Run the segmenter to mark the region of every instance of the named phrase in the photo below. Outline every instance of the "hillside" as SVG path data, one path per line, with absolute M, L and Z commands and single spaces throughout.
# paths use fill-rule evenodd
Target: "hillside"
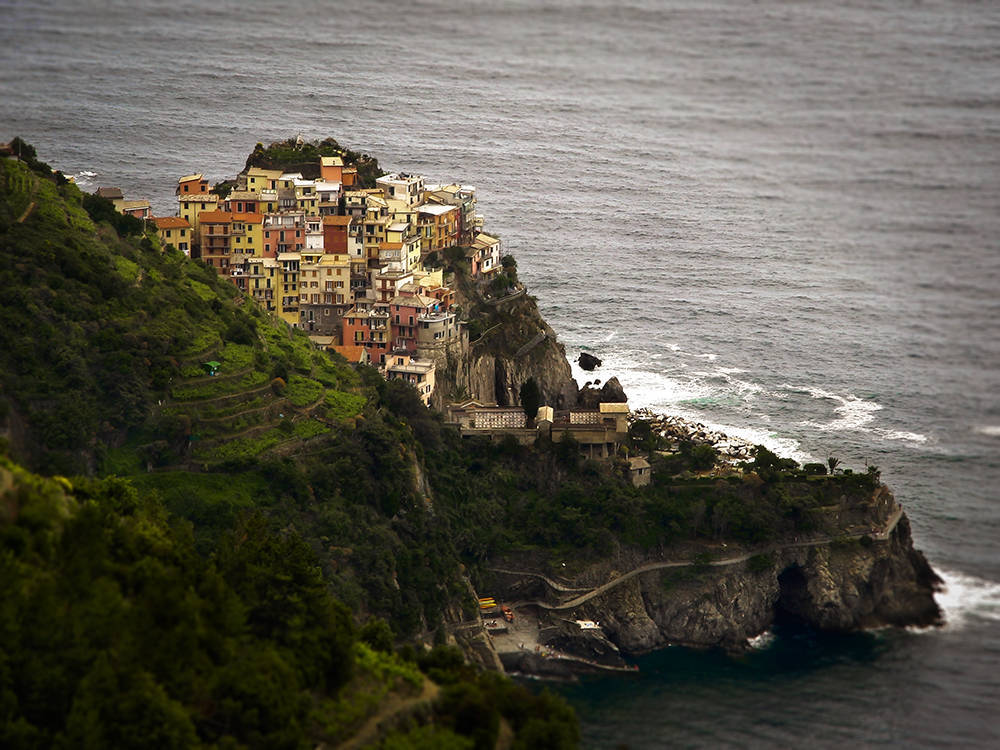
M 426 444 L 415 432 L 423 428 L 429 441 L 442 429 L 407 385 L 386 382 L 373 370 L 357 370 L 312 348 L 307 338 L 270 319 L 199 263 L 160 249 L 156 239 L 92 222 L 78 189 L 12 160 L 3 160 L 0 190 L 0 264 L 3 324 L 0 345 L 0 433 L 11 456 L 39 473 L 110 478 L 45 482 L 8 463 L 1 493 L 6 513 L 0 522 L 8 569 L 4 578 L 3 685 L 14 685 L 0 702 L 4 717 L 25 730 L 3 746 L 42 747 L 83 735 L 104 746 L 101 732 L 122 719 L 110 712 L 68 731 L 76 695 L 97 680 L 117 679 L 124 691 L 140 683 L 164 699 L 163 714 L 143 719 L 157 725 L 177 719 L 176 738 L 161 737 L 165 746 L 189 746 L 192 730 L 202 742 L 214 742 L 209 690 L 231 691 L 235 672 L 214 688 L 229 663 L 213 652 L 187 679 L 207 685 L 191 697 L 165 657 L 155 671 L 148 662 L 155 629 L 133 650 L 130 676 L 88 676 L 90 659 L 108 651 L 114 613 L 124 608 L 140 618 L 134 628 L 170 609 L 188 582 L 209 578 L 234 544 L 246 554 L 274 546 L 278 568 L 248 596 L 290 578 L 279 562 L 305 566 L 324 607 L 340 617 L 340 631 L 293 607 L 273 615 L 294 618 L 285 634 L 300 646 L 305 628 L 325 638 L 340 634 L 350 661 L 361 665 L 349 682 L 317 683 L 314 666 L 298 677 L 262 654 L 240 669 L 278 670 L 292 682 L 252 699 L 286 734 L 278 739 L 236 713 L 227 721 L 239 746 L 293 746 L 345 740 L 376 714 L 385 699 L 421 709 L 400 725 L 420 742 L 464 747 L 460 734 L 488 747 L 503 723 L 517 737 L 548 732 L 562 738 L 550 746 L 572 746 L 576 724 L 561 705 L 480 675 L 447 650 L 406 651 L 407 663 L 376 657 L 355 644 L 351 620 L 368 621 L 381 648 L 390 650 L 400 637 L 445 638 L 445 611 L 474 612 L 475 603 L 453 542 L 448 513 L 434 514 L 419 468 Z M 26 612 L 68 601 L 62 588 L 44 595 L 30 580 L 57 582 L 78 551 L 52 541 L 72 537 L 62 529 L 106 494 L 128 496 L 126 511 L 113 504 L 97 521 L 110 531 L 136 519 L 145 536 L 129 542 L 130 558 L 119 560 L 118 542 L 90 553 L 96 567 L 84 567 L 72 580 L 94 615 L 82 621 L 55 623 L 32 639 Z M 153 601 L 138 596 L 130 570 L 182 564 L 183 570 L 163 573 L 179 580 Z M 67 648 L 88 655 L 55 682 L 25 683 L 35 659 L 68 659 Z M 409 692 L 424 690 L 418 664 L 440 683 L 451 685 L 438 700 L 413 703 Z M 37 505 L 26 485 L 69 498 Z M 220 624 L 236 637 L 247 629 L 238 618 Z M 193 602 L 184 618 L 197 630 L 200 605 Z M 269 596 L 301 598 L 283 582 Z M 105 584 L 99 556 L 115 557 Z M 269 630 L 259 635 L 268 644 L 277 636 Z M 236 612 L 253 609 L 234 598 Z M 234 586 L 248 573 L 243 562 Z M 326 719 L 306 721 L 317 709 Z M 248 533 L 262 540 L 247 548 Z M 151 548 L 148 533 L 163 544 Z
M 133 541 L 108 606 L 151 618 L 150 606 L 166 608 L 183 586 L 155 602 L 137 598 L 129 567 L 185 565 L 178 581 L 209 579 L 235 555 L 287 556 L 252 592 L 241 588 L 245 567 L 232 568 L 235 608 L 246 615 L 264 591 L 281 599 L 287 577 L 309 583 L 309 597 L 339 619 L 314 636 L 340 638 L 360 670 L 326 686 L 307 670 L 274 700 L 305 690 L 291 744 L 345 741 L 353 731 L 376 742 L 396 726 L 414 746 L 443 746 L 421 736 L 444 728 L 486 748 L 513 732 L 513 747 L 572 747 L 576 728 L 560 702 L 516 691 L 508 682 L 463 664 L 463 658 L 499 670 L 495 640 L 487 636 L 475 599 L 481 591 L 521 602 L 544 627 L 549 613 L 606 620 L 615 647 L 629 654 L 671 642 L 737 647 L 787 609 L 813 627 L 843 628 L 935 623 L 934 575 L 911 543 L 901 509 L 882 491 L 878 473 L 827 475 L 761 449 L 740 467 L 719 464 L 712 447 L 664 438 L 643 421 L 633 422 L 623 448 L 653 464 L 652 483 L 634 487 L 625 456 L 588 461 L 573 438 L 522 445 L 512 438 L 465 438 L 422 404 L 412 387 L 313 348 L 307 337 L 261 311 L 212 270 L 169 250 L 40 164 L 0 160 L 0 433 L 11 458 L 38 474 L 71 476 L 49 484 L 5 462 L 21 484 L 48 487 L 70 499 L 44 502 L 46 521 L 36 524 L 5 479 L 0 527 L 12 572 L 5 582 L 22 603 L 5 615 L 13 651 L 0 653 L 0 686 L 20 680 L 43 642 L 26 640 L 21 611 L 56 606 L 29 580 L 58 577 L 74 552 L 52 541 L 91 506 L 80 488 L 95 488 L 105 536 L 137 519 L 164 547 Z M 466 377 L 492 381 L 498 401 L 511 403 L 530 378 L 555 399 L 569 374 L 561 347 L 524 293 L 471 307 L 477 333 Z M 200 741 L 215 742 L 188 694 L 172 693 L 168 666 L 156 673 L 140 648 L 133 664 L 163 689 L 171 715 L 185 713 Z M 58 711 L 25 720 L 63 743 L 76 691 L 90 685 L 83 667 L 62 683 Z M 75 636 L 59 635 L 68 651 L 82 637 L 91 655 L 111 649 L 98 613 Z M 730 601 L 731 580 L 754 608 L 687 617 L 693 602 Z M 19 682 L 11 697 L 0 693 L 0 710 L 16 718 L 34 689 Z M 101 570 L 79 574 L 80 596 L 106 601 Z M 294 629 L 312 627 L 300 618 L 281 627 L 296 648 L 304 642 Z M 341 724 L 306 721 L 319 701 Z M 388 655 L 383 659 L 357 645 L 353 629 L 362 625 L 363 641 Z M 249 746 L 275 745 L 262 734 L 236 740 Z M 679 581 L 660 579 L 662 568 L 678 568 Z M 190 679 L 210 679 L 221 658 Z M 381 719 L 383 700 L 400 709 Z M 250 626 L 237 618 L 230 624 L 238 635 Z M 270 630 L 256 634 L 270 645 L 278 636 Z M 124 508 L 104 495 L 129 498 Z M 894 519 L 884 538 L 873 534 Z M 118 554 L 114 544 L 95 556 Z M 428 688 L 420 671 L 442 688 Z

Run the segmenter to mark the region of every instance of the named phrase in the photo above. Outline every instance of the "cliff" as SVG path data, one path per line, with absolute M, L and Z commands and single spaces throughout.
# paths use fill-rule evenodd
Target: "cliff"
M 444 365 L 438 360 L 438 376 L 434 405 L 440 408 L 449 401 L 472 398 L 484 403 L 493 402 L 502 406 L 519 404 L 520 388 L 532 377 L 539 386 L 543 402 L 556 408 L 567 408 L 577 403 L 577 389 L 563 345 L 558 341 L 555 333 L 540 315 L 535 300 L 522 289 L 500 299 L 484 300 L 469 283 L 459 278 L 458 285 L 462 292 L 461 303 L 470 313 L 471 325 L 475 331 L 470 341 L 445 353 Z
M 555 580 L 539 572 L 494 566 L 496 592 L 518 602 L 517 613 L 536 625 L 540 646 L 564 655 L 589 651 L 594 661 L 613 668 L 621 665 L 618 654 L 594 647 L 594 631 L 549 628 L 563 623 L 589 620 L 599 623 L 600 633 L 624 655 L 640 654 L 670 645 L 743 649 L 750 639 L 783 622 L 791 621 L 824 631 L 850 631 L 887 626 L 926 626 L 940 624 L 940 612 L 933 595 L 940 581 L 921 553 L 913 547 L 908 518 L 883 485 L 861 502 L 849 501 L 830 512 L 830 519 L 840 527 L 808 538 L 793 537 L 762 547 L 718 546 L 685 546 L 654 557 L 625 547 L 610 558 L 572 567 L 574 576 Z M 507 665 L 523 671 L 538 671 L 508 647 L 501 655 Z

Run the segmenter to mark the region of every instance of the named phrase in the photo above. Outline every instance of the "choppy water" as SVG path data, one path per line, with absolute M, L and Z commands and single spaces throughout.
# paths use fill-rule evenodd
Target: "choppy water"
M 931 633 L 881 633 L 844 639 L 776 638 L 743 661 L 683 652 L 650 656 L 637 679 L 594 680 L 567 692 L 580 711 L 588 747 L 979 746 L 996 746 L 1000 619 L 1000 459 L 1000 4 L 953 0 L 847 2 L 723 1 L 494 3 L 244 2 L 9 2 L 0 2 L 0 137 L 20 134 L 85 187 L 115 183 L 168 213 L 176 176 L 198 170 L 215 179 L 232 176 L 256 141 L 330 135 L 379 157 L 385 167 L 476 184 L 490 227 L 499 232 L 572 357 L 585 347 L 606 361 L 592 377 L 619 376 L 634 402 L 686 415 L 766 443 L 800 459 L 839 456 L 847 466 L 876 463 L 908 509 L 917 543 L 946 577 L 948 627 Z

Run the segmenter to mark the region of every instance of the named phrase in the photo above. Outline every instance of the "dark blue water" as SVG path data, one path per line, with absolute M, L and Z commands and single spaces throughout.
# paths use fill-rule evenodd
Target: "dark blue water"
M 712 655 L 667 652 L 650 658 L 637 680 L 603 679 L 570 689 L 589 747 L 851 746 L 995 746 L 1000 738 L 994 707 L 1000 693 L 1000 507 L 1000 3 L 951 0 L 847 2 L 729 1 L 448 3 L 192 2 L 137 2 L 0 3 L 0 136 L 20 134 L 85 187 L 114 184 L 170 213 L 176 176 L 201 170 L 214 180 L 234 175 L 257 140 L 330 136 L 378 156 L 385 167 L 475 184 L 490 228 L 499 233 L 572 357 L 586 346 L 605 360 L 596 377 L 619 375 L 633 403 L 694 417 L 802 459 L 837 456 L 848 466 L 878 465 L 908 510 L 917 543 L 950 584 L 943 601 L 950 624 L 941 631 L 801 642 L 781 637 L 740 663 Z

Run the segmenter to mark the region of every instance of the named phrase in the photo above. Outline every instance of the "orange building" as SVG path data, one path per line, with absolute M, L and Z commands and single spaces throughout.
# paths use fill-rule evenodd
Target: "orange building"
M 204 194 L 209 192 L 209 182 L 201 173 L 180 177 L 175 193 L 176 195 L 197 194 Z
M 322 181 L 342 183 L 343 171 L 344 167 L 342 157 L 334 156 L 325 156 L 320 158 L 320 174 Z

